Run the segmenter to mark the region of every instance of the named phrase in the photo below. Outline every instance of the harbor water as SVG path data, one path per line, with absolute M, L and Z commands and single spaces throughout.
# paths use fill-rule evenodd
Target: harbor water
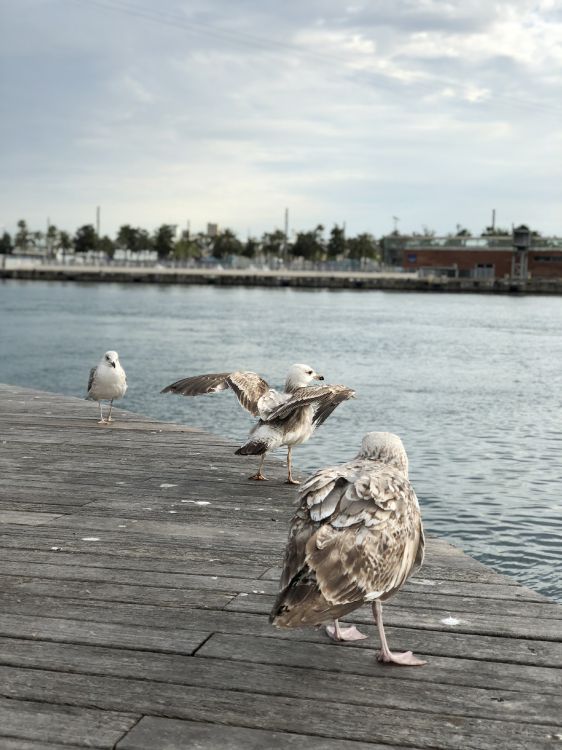
M 323 374 L 327 383 L 342 383 L 356 390 L 357 398 L 339 407 L 308 444 L 294 449 L 294 464 L 304 473 L 354 457 L 365 431 L 386 429 L 401 435 L 410 459 L 410 476 L 419 497 L 427 531 L 443 536 L 483 562 L 562 602 L 562 297 L 533 297 L 251 288 L 7 281 L 0 283 L 0 381 L 84 397 L 89 370 L 106 350 L 117 349 L 128 375 L 129 390 L 122 406 L 153 417 L 197 426 L 241 442 L 253 422 L 229 392 L 193 399 L 160 394 L 160 388 L 185 375 L 241 369 L 258 371 L 272 386 L 281 387 L 289 364 L 304 361 Z M 97 406 L 92 403 L 92 419 L 96 420 Z

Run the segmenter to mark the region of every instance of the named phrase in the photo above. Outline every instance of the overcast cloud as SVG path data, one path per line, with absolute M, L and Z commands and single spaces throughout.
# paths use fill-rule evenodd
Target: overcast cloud
M 169 0 L 158 4 L 143 0 L 2 0 L 0 60 L 1 224 L 11 232 L 21 217 L 34 229 L 43 229 L 47 220 L 73 232 L 81 224 L 94 223 L 96 205 L 102 206 L 102 231 L 112 233 L 124 222 L 152 228 L 162 223 L 186 224 L 198 231 L 211 221 L 254 235 L 281 225 L 288 206 L 292 230 L 345 222 L 350 234 L 368 230 L 378 236 L 392 229 L 392 216 L 399 216 L 402 231 L 420 230 L 423 224 L 444 234 L 458 223 L 478 233 L 489 221 L 494 207 L 502 227 L 523 221 L 550 234 L 562 235 L 562 11 L 556 0 L 519 0 L 489 3 L 473 0 L 299 0 Z

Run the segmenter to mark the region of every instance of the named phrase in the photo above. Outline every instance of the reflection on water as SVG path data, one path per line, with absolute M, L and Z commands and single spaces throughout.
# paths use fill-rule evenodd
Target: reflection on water
M 295 450 L 295 464 L 307 471 L 353 457 L 366 430 L 386 429 L 401 434 L 410 458 L 411 477 L 422 504 L 426 528 L 451 540 L 484 562 L 549 595 L 562 599 L 561 577 L 562 419 L 562 298 L 261 289 L 6 282 L 0 285 L 1 343 L 0 380 L 80 396 L 84 394 L 89 369 L 106 349 L 117 349 L 128 374 L 129 388 L 124 406 L 153 417 L 184 422 L 242 441 L 252 421 L 228 392 L 196 400 L 158 394 L 161 387 L 184 375 L 232 369 L 255 369 L 274 386 L 282 385 L 287 367 L 294 362 L 306 362 L 325 375 L 327 382 L 343 383 L 357 390 L 358 398 L 341 406 L 308 444 Z

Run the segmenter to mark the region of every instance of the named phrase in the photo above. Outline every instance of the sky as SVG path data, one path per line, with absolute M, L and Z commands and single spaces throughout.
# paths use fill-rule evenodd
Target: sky
M 126 222 L 152 230 L 164 222 L 201 231 L 212 221 L 245 237 L 282 227 L 286 208 L 291 232 L 344 223 L 348 234 L 370 232 L 379 237 L 396 227 L 406 233 L 428 228 L 442 235 L 461 225 L 476 234 L 490 224 L 493 208 L 498 226 L 526 223 L 546 234 L 562 236 L 562 3 L 557 0 L 451 0 L 160 0 L 0 0 L 0 231 L 13 232 L 22 217 L 32 229 L 44 230 L 48 221 L 73 233 L 78 226 L 95 222 L 97 205 L 101 210 L 101 232 L 112 235 Z

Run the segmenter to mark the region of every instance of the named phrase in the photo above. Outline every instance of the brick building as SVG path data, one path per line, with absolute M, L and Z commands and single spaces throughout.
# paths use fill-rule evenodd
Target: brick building
M 535 237 L 523 226 L 514 231 L 514 236 L 493 237 L 415 238 L 404 238 L 400 250 L 400 258 L 395 258 L 405 271 L 417 271 L 422 275 L 444 275 L 454 277 L 481 278 L 499 278 L 517 276 L 522 263 L 530 278 L 562 278 L 562 238 Z M 527 230 L 528 244 L 516 248 L 517 232 Z M 393 246 L 396 253 L 397 242 Z

